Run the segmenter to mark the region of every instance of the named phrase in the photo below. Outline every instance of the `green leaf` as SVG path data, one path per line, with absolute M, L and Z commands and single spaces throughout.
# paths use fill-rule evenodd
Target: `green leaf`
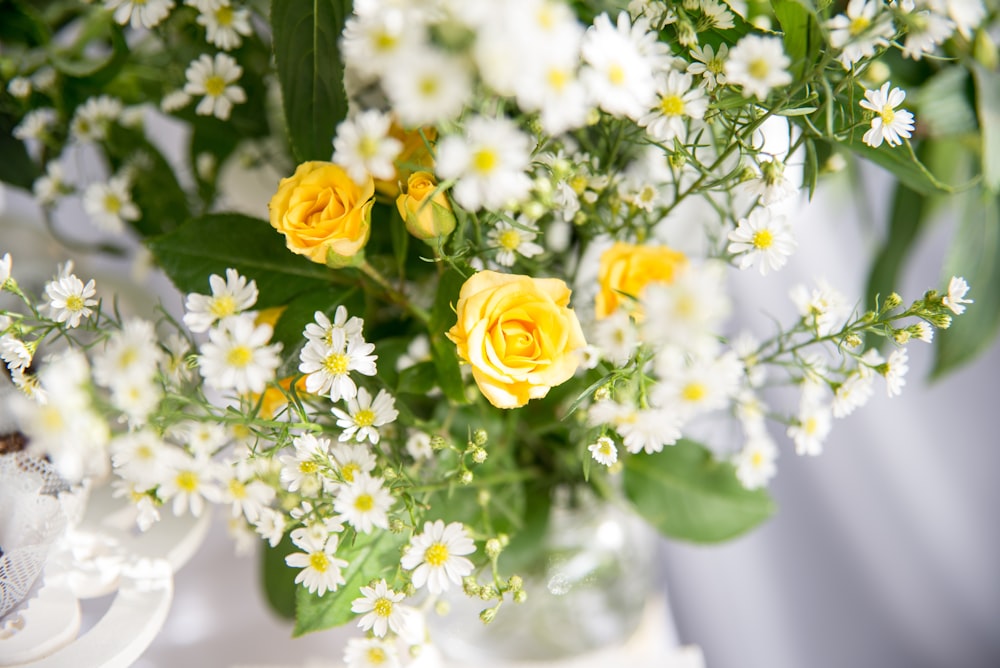
M 347 105 L 343 82 L 344 67 L 338 49 L 338 41 L 352 6 L 350 0 L 273 0 L 271 6 L 274 52 L 278 77 L 281 87 L 287 127 L 294 155 L 298 161 L 329 160 L 332 153 L 332 142 L 337 124 L 346 117 Z
M 966 209 L 961 217 L 945 263 L 945 280 L 954 275 L 964 277 L 970 286 L 969 296 L 975 303 L 968 305 L 964 314 L 954 317 L 952 325 L 949 329 L 939 332 L 935 347 L 936 355 L 931 377 L 938 378 L 973 359 L 993 343 L 1000 327 L 1000 258 L 1000 198 L 978 189 L 966 197 Z
M 758 525 L 774 513 L 774 504 L 765 490 L 748 491 L 737 480 L 733 465 L 715 459 L 706 448 L 692 441 L 682 440 L 675 445 L 665 447 L 660 453 L 634 455 L 627 458 L 625 464 L 625 494 L 641 515 L 665 536 L 701 543 L 719 542 L 739 535 Z
M 51 38 L 49 28 L 35 10 L 27 3 L 16 0 L 2 0 L 0 4 L 0 43 L 11 45 L 17 43 L 21 43 L 31 47 L 40 46 L 48 42 Z
M 848 148 L 857 155 L 881 166 L 890 172 L 913 191 L 926 195 L 956 192 L 961 189 L 943 182 L 928 169 L 926 165 L 919 161 L 911 148 L 906 145 L 893 147 L 884 144 L 877 148 L 873 148 L 864 144 L 859 136 L 852 142 L 844 142 L 842 145 Z
M 296 620 L 293 635 L 298 637 L 308 633 L 342 625 L 356 618 L 356 614 L 351 611 L 351 602 L 359 596 L 359 587 L 368 585 L 373 579 L 390 576 L 398 567 L 403 536 L 384 531 L 379 531 L 369 535 L 359 535 L 353 545 L 341 545 L 337 551 L 337 557 L 346 560 L 349 565 L 342 571 L 346 582 L 335 592 L 327 592 L 322 596 L 312 593 L 302 586 L 298 588 L 296 599 Z
M 467 400 L 455 345 L 443 334 L 455 324 L 456 316 L 453 308 L 457 301 L 464 279 L 455 269 L 447 269 L 441 277 L 431 313 L 429 326 L 432 360 L 438 375 L 439 385 L 449 400 L 465 404 Z
M 946 137 L 953 138 L 957 135 L 964 135 L 976 133 L 976 115 L 971 105 L 968 93 L 969 73 L 961 67 L 947 67 L 932 76 L 924 84 L 917 89 L 912 98 L 922 133 L 930 137 Z
M 334 279 L 334 272 L 287 250 L 282 237 L 265 221 L 236 214 L 214 214 L 188 221 L 173 232 L 150 240 L 147 243 L 157 261 L 181 292 L 209 293 L 207 278 L 210 274 L 224 275 L 227 268 L 235 268 L 243 275 L 256 281 L 259 290 L 258 309 L 284 305 L 296 295 L 330 286 Z
M 274 612 L 284 619 L 294 619 L 296 607 L 296 592 L 297 586 L 294 581 L 296 574 L 295 570 L 286 565 L 284 557 L 298 550 L 289 537 L 286 533 L 278 545 L 273 548 L 266 543 L 261 551 L 260 573 L 262 586 L 266 601 Z
M 785 50 L 792 62 L 791 73 L 797 79 L 802 76 L 806 68 L 816 61 L 816 57 L 823 42 L 819 30 L 815 9 L 809 0 L 772 0 L 771 5 L 782 30 Z
M 30 191 L 35 180 L 40 174 L 38 168 L 31 159 L 23 143 L 14 137 L 12 133 L 16 123 L 15 119 L 7 114 L 0 113 L 0 168 L 0 181 L 25 189 Z
M 1000 72 L 988 70 L 978 63 L 973 62 L 971 67 L 976 89 L 976 105 L 982 136 L 982 168 L 985 186 L 996 195 L 1000 189 Z
M 100 8 L 94 8 L 85 19 L 82 27 L 73 44 L 65 48 L 53 49 L 50 55 L 50 60 L 54 68 L 67 76 L 79 79 L 85 79 L 90 86 L 97 87 L 112 81 L 127 61 L 130 53 L 121 27 L 114 22 L 112 14 Z
M 436 386 L 436 368 L 432 362 L 422 362 L 407 368 L 400 372 L 398 384 L 396 390 L 397 394 L 407 393 L 412 394 L 426 394 Z

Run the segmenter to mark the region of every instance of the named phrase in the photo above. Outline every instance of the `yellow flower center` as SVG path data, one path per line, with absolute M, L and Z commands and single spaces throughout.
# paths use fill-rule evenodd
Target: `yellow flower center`
M 555 14 L 551 5 L 545 3 L 539 10 L 536 15 L 537 21 L 539 26 L 546 30 L 552 29 L 556 23 Z
M 343 479 L 347 482 L 353 482 L 355 473 L 359 472 L 360 468 L 357 464 L 353 463 L 348 463 L 341 468 L 340 472 Z
M 445 564 L 449 557 L 449 552 L 447 546 L 441 543 L 434 543 L 425 550 L 425 562 L 434 567 L 439 567 Z
M 377 139 L 369 136 L 364 136 L 358 144 L 358 151 L 361 157 L 368 159 L 375 157 L 378 153 L 379 143 Z
M 724 63 L 722 59 L 718 58 L 711 58 L 706 65 L 707 69 L 711 72 L 716 75 L 721 74 L 724 70 Z
M 315 570 L 322 573 L 326 571 L 329 567 L 329 561 L 325 553 L 321 552 L 315 552 L 310 554 L 309 561 L 310 566 Z
M 318 465 L 315 461 L 308 460 L 299 463 L 299 471 L 304 474 L 311 474 L 315 473 L 318 469 Z
M 752 239 L 752 243 L 755 248 L 759 250 L 765 250 L 771 247 L 775 241 L 772 233 L 770 230 L 764 229 L 763 230 L 759 230 L 754 233 Z
M 142 460 L 150 460 L 154 459 L 154 449 L 150 446 L 146 444 L 143 444 L 136 448 L 135 453 L 136 458 Z
M 367 650 L 367 659 L 369 664 L 374 665 L 380 665 L 387 662 L 388 657 L 384 649 L 380 647 L 372 647 Z
M 122 206 L 121 200 L 115 195 L 108 193 L 104 199 L 104 207 L 107 212 L 114 214 L 118 214 Z
M 235 499 L 243 499 L 247 498 L 246 487 L 242 482 L 234 478 L 229 483 L 229 489 L 231 496 Z
M 84 309 L 84 303 L 83 299 L 79 296 L 75 295 L 70 295 L 66 300 L 66 306 L 67 310 L 75 312 Z
M 879 115 L 881 116 L 884 125 L 890 125 L 893 123 L 895 115 L 894 109 L 888 105 L 884 105 Z
M 211 300 L 209 307 L 209 312 L 215 317 L 220 319 L 230 316 L 236 312 L 236 303 L 232 296 L 228 295 L 221 295 Z
M 612 64 L 608 69 L 608 78 L 612 85 L 617 86 L 622 86 L 625 82 L 625 71 L 619 64 Z
M 764 457 L 761 452 L 757 451 L 751 455 L 751 466 L 754 468 L 759 468 L 763 465 L 764 461 Z
M 398 42 L 397 38 L 393 35 L 385 31 L 378 31 L 373 37 L 373 45 L 377 51 L 386 52 L 393 50 Z
M 353 417 L 355 424 L 361 427 L 367 427 L 372 425 L 375 420 L 375 413 L 369 409 L 361 409 Z
M 570 81 L 570 75 L 566 70 L 559 68 L 550 68 L 547 74 L 547 80 L 551 88 L 557 91 L 562 91 Z
M 863 16 L 859 16 L 851 20 L 849 27 L 849 32 L 851 36 L 856 36 L 864 32 L 868 28 L 871 23 L 869 19 Z
M 515 229 L 508 229 L 500 234 L 498 240 L 500 245 L 505 249 L 509 251 L 513 251 L 520 245 L 521 241 L 520 234 Z
M 348 368 L 349 359 L 345 354 L 339 353 L 332 353 L 323 360 L 323 367 L 330 375 L 342 375 L 348 372 Z
M 819 426 L 818 421 L 815 417 L 809 417 L 803 424 L 803 431 L 809 436 L 814 435 L 817 431 Z
M 598 450 L 601 454 L 605 456 L 610 456 L 613 452 L 613 444 L 609 441 L 604 441 L 599 444 Z
M 373 610 L 377 616 L 384 617 L 388 617 L 392 614 L 393 605 L 392 601 L 386 598 L 379 598 L 374 602 Z
M 662 114 L 666 116 L 680 116 L 684 111 L 685 105 L 683 99 L 677 95 L 669 95 L 661 98 L 660 107 Z
M 495 151 L 489 148 L 484 148 L 479 150 L 474 154 L 472 162 L 475 170 L 481 173 L 489 173 L 496 167 L 498 160 Z
M 221 26 L 227 27 L 232 24 L 234 16 L 234 11 L 231 6 L 223 6 L 216 10 L 215 15 L 216 22 Z
M 704 384 L 697 382 L 686 384 L 682 392 L 682 396 L 686 401 L 693 402 L 697 402 L 703 400 L 708 393 L 708 391 Z
M 227 353 L 226 360 L 230 366 L 240 368 L 247 366 L 253 360 L 253 351 L 247 346 L 240 345 L 234 347 Z
M 42 409 L 41 417 L 43 424 L 46 430 L 52 432 L 62 430 L 64 423 L 61 413 L 55 407 L 47 406 Z
M 750 61 L 748 68 L 748 73 L 755 79 L 761 80 L 766 78 L 770 71 L 770 64 L 765 58 L 758 58 Z
M 175 479 L 175 482 L 178 488 L 188 493 L 192 493 L 196 491 L 198 487 L 199 481 L 198 475 L 194 472 L 189 470 L 179 471 Z
M 372 510 L 374 506 L 374 502 L 373 497 L 369 494 L 360 494 L 355 500 L 354 505 L 355 509 L 361 512 L 368 512 Z
M 206 94 L 212 97 L 218 97 L 222 95 L 226 87 L 226 81 L 218 74 L 207 77 L 204 83 Z
M 430 97 L 434 95 L 438 92 L 440 85 L 439 80 L 430 76 L 428 76 L 421 79 L 418 86 L 418 90 L 423 97 Z

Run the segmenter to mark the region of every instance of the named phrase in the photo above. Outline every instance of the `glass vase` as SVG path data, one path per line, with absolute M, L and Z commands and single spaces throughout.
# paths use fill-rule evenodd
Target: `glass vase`
M 549 661 L 568 658 L 623 644 L 636 632 L 657 589 L 653 570 L 654 556 L 658 542 L 656 532 L 627 508 L 599 499 L 588 490 L 577 490 L 572 494 L 561 488 L 554 496 L 546 533 L 534 552 L 530 565 L 517 573 L 523 577 L 527 599 L 520 604 L 507 599 L 489 625 L 480 621 L 479 612 L 494 604 L 465 596 L 460 591 L 448 599 L 450 613 L 430 620 L 431 639 L 451 665 L 475 665 L 527 661 Z

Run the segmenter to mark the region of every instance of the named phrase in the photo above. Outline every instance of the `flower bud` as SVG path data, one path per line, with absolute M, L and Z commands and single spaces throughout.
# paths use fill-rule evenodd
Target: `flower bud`
M 523 580 L 520 576 L 516 575 L 512 575 L 508 581 L 508 590 L 515 593 L 521 591 L 523 587 Z
M 498 557 L 502 551 L 502 546 L 497 538 L 490 538 L 485 545 L 485 551 L 487 556 L 491 559 Z
M 466 470 L 461 473 L 459 477 L 459 482 L 464 485 L 468 485 L 473 481 L 474 477 L 473 472 Z
M 473 462 L 477 464 L 481 464 L 485 462 L 487 458 L 487 452 L 484 448 L 477 447 L 472 450 L 471 454 Z
M 524 603 L 527 599 L 528 596 L 525 590 L 522 589 L 515 592 L 513 597 L 514 603 Z
M 478 446 L 484 446 L 488 441 L 488 434 L 485 429 L 480 428 L 475 430 L 474 431 L 472 437 L 473 442 Z
M 883 311 L 888 311 L 896 308 L 902 304 L 902 298 L 896 293 L 894 292 L 889 295 L 883 300 Z
M 495 619 L 497 612 L 497 608 L 488 608 L 481 611 L 479 616 L 481 620 L 484 624 L 489 624 Z
M 408 176 L 406 192 L 398 196 L 396 202 L 398 211 L 404 222 L 409 233 L 421 240 L 430 241 L 449 234 L 454 230 L 456 222 L 450 203 L 442 190 L 437 190 L 437 182 L 429 172 L 418 171 Z

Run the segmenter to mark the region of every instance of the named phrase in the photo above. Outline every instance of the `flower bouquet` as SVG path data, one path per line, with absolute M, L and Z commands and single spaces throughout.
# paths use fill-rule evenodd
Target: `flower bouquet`
M 11 299 L 0 317 L 0 354 L 22 395 L 13 408 L 30 453 L 49 458 L 67 478 L 106 477 L 132 505 L 141 530 L 165 512 L 202 514 L 209 503 L 226 507 L 239 548 L 264 540 L 269 600 L 296 621 L 296 634 L 353 622 L 365 633 L 346 648 L 348 665 L 396 665 L 428 640 L 419 616 L 450 590 L 479 600 L 484 623 L 533 595 L 520 569 L 540 543 L 556 496 L 571 504 L 586 493 L 629 508 L 666 536 L 700 542 L 725 541 L 762 523 L 774 510 L 766 491 L 780 447 L 817 456 L 835 421 L 861 407 L 876 390 L 899 395 L 906 379 L 909 343 L 930 341 L 970 304 L 968 284 L 994 284 L 998 206 L 997 53 L 989 32 L 997 11 L 977 0 L 726 3 L 719 1 L 399 0 L 318 1 L 156 0 L 30 3 L 1 3 L 3 181 L 32 190 L 55 237 L 76 248 L 82 241 L 59 223 L 76 202 L 101 237 L 88 251 L 122 255 L 135 238 L 185 296 L 183 311 L 138 318 L 67 263 L 32 292 L 9 253 L 0 260 L 0 284 Z M 856 170 L 856 156 L 877 163 L 895 177 L 889 236 L 870 267 L 868 294 L 846 297 L 822 280 L 791 292 L 798 316 L 762 331 L 742 331 L 729 317 L 741 271 L 776 274 L 795 257 L 797 226 L 788 204 L 812 193 L 822 173 Z M 944 284 L 904 300 L 892 287 L 909 248 L 936 201 L 952 193 L 966 207 Z M 969 359 L 995 331 L 998 310 L 980 302 L 963 318 L 971 324 L 939 337 L 938 372 Z M 239 213 L 221 178 L 234 165 L 278 170 L 266 207 Z M 724 419 L 735 425 L 728 443 L 699 440 Z

